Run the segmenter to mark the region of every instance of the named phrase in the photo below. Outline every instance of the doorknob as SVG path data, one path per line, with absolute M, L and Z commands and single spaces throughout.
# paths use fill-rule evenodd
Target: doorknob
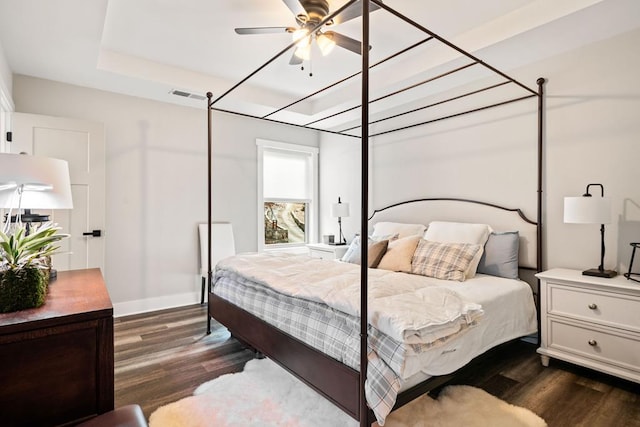
M 84 232 L 83 235 L 84 236 L 101 237 L 101 230 L 95 230 L 88 232 Z

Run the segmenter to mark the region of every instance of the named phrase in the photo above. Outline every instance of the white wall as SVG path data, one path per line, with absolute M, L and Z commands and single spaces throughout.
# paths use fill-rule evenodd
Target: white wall
M 549 74 L 547 121 L 547 177 L 546 181 L 548 261 L 550 266 L 563 266 L 579 268 L 593 268 L 599 265 L 599 226 L 563 224 L 563 197 L 581 195 L 588 183 L 602 183 L 613 204 L 613 223 L 607 226 L 605 267 L 610 268 L 616 266 L 621 272 L 627 270 L 631 249 L 628 243 L 640 241 L 640 169 L 637 164 L 640 159 L 640 82 L 637 77 L 637 71 L 640 66 L 640 53 L 637 46 L 640 41 L 640 29 L 572 52 L 541 64 L 540 69 L 547 69 Z
M 13 76 L 5 57 L 2 45 L 0 44 L 0 152 L 8 151 L 6 147 L 6 133 L 9 129 L 9 122 L 10 112 L 14 110 L 14 105 L 12 97 Z
M 509 72 L 512 76 L 534 88 L 537 77 L 548 77 L 546 104 L 544 195 L 545 267 L 592 268 L 598 266 L 600 253 L 599 226 L 563 224 L 563 197 L 581 195 L 588 183 L 602 183 L 613 202 L 614 223 L 607 226 L 605 267 L 627 271 L 630 254 L 630 242 L 640 242 L 640 82 L 636 76 L 640 65 L 640 29 L 600 42 Z M 473 197 L 524 209 L 525 213 L 535 219 L 536 183 L 536 132 L 535 101 L 526 102 L 393 134 L 376 139 L 371 154 L 372 167 L 370 207 L 375 208 L 406 199 L 433 196 Z M 339 193 L 359 195 L 359 167 L 341 167 L 332 170 L 331 176 L 321 175 L 322 197 Z M 321 141 L 321 157 L 323 164 L 359 165 L 359 151 L 349 149 L 342 138 L 323 134 Z M 358 229 L 357 218 L 349 218 L 344 225 L 350 234 Z M 321 235 L 335 227 L 324 218 Z
M 202 108 L 189 108 L 23 76 L 14 76 L 13 93 L 17 111 L 98 121 L 105 123 L 106 134 L 107 214 L 105 279 L 117 313 L 161 308 L 199 301 L 199 257 L 196 224 L 207 220 L 207 142 L 206 101 L 202 101 Z M 256 138 L 318 146 L 318 136 L 316 132 L 257 121 L 232 115 L 215 113 L 213 123 L 214 150 L 213 171 L 213 220 L 233 222 L 237 252 L 255 251 L 257 247 L 256 212 Z
M 319 154 L 319 171 L 320 181 L 319 185 L 320 203 L 319 221 L 320 225 L 320 242 L 323 235 L 334 235 L 337 242 L 339 231 L 337 220 L 330 215 L 330 207 L 332 203 L 337 203 L 339 196 L 342 202 L 349 203 L 350 216 L 342 219 L 342 228 L 345 238 L 349 243 L 353 238 L 355 233 L 359 230 L 360 206 L 361 202 L 360 193 L 360 181 L 361 167 L 360 152 L 360 139 L 339 136 L 331 134 L 330 143 L 322 142 Z M 327 135 L 320 135 L 321 141 L 327 141 Z
M 0 42 L 0 95 L 5 97 L 12 102 L 12 98 L 11 96 L 13 84 L 13 79 L 12 72 L 7 62 L 5 57 L 3 48 Z

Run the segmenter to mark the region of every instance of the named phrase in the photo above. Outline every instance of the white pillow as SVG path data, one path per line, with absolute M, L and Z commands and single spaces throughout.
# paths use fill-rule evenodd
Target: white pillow
M 465 280 L 475 276 L 477 268 L 483 253 L 483 249 L 489 235 L 492 231 L 491 227 L 485 224 L 459 223 L 455 222 L 433 221 L 429 225 L 424 235 L 425 240 L 444 243 L 463 243 L 478 244 L 482 247 L 476 254 L 472 261 L 465 272 Z
M 422 224 L 415 224 L 391 222 L 377 222 L 374 226 L 372 237 L 391 235 L 398 235 L 398 238 L 401 238 L 413 235 L 418 235 L 422 236 L 427 227 Z

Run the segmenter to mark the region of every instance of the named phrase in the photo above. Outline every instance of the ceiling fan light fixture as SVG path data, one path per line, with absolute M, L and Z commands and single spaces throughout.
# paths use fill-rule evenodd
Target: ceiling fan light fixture
M 302 28 L 297 30 L 292 33 L 292 38 L 298 48 L 303 48 L 310 45 L 311 39 L 310 41 L 309 33 L 308 29 L 304 28 Z
M 306 61 L 310 60 L 311 54 L 311 45 L 309 44 L 304 45 L 306 46 L 297 47 L 294 53 L 296 57 Z
M 310 60 L 313 41 L 315 40 L 322 55 L 327 56 L 336 46 L 362 56 L 362 42 L 338 32 L 322 30 L 333 26 L 342 24 L 362 15 L 361 2 L 355 1 L 348 2 L 349 6 L 343 8 L 339 14 L 331 19 L 327 20 L 330 15 L 331 3 L 336 0 L 281 0 L 294 15 L 297 26 L 275 27 L 247 27 L 235 28 L 235 32 L 240 35 L 253 34 L 278 34 L 287 33 L 292 35 L 292 43 L 288 46 L 294 50 L 289 61 L 289 65 L 299 65 L 306 60 Z M 369 12 L 381 9 L 375 3 L 370 5 Z
M 321 33 L 317 35 L 316 40 L 319 48 L 323 56 L 327 55 L 332 51 L 336 44 L 334 40 L 332 32 L 328 32 L 326 33 Z

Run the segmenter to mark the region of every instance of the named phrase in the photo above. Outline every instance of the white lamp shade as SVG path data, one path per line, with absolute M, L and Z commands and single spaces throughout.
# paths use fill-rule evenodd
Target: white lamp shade
M 611 222 L 611 200 L 607 197 L 598 197 L 594 196 L 588 197 L 564 197 L 564 223 L 571 223 L 594 224 L 607 224 Z
M 347 203 L 334 203 L 331 207 L 331 213 L 332 217 L 349 217 L 350 212 L 349 211 L 349 204 Z
M 21 154 L 0 153 L 0 208 L 18 208 L 18 198 L 16 194 L 16 187 L 24 185 L 24 189 L 20 208 L 27 209 L 73 209 L 68 163 L 64 160 Z

